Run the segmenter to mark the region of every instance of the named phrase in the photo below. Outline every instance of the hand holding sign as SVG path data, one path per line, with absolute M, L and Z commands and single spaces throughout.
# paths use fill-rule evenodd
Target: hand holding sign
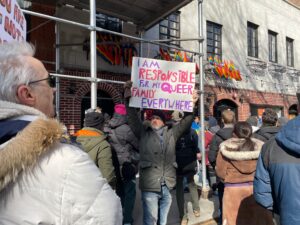
M 133 83 L 132 83 L 130 103 L 131 107 L 147 108 L 168 110 L 189 111 L 189 112 L 193 111 L 193 93 L 195 82 L 195 63 L 173 62 L 169 62 L 161 60 L 133 57 L 132 74 L 131 78 Z M 127 93 L 126 96 L 130 96 Z
M 127 99 L 131 97 L 131 93 L 132 81 L 129 80 L 125 82 L 124 87 L 124 98 Z
M 193 100 L 192 99 L 193 103 L 193 107 L 194 107 L 199 98 L 199 90 L 194 89 L 192 98 Z

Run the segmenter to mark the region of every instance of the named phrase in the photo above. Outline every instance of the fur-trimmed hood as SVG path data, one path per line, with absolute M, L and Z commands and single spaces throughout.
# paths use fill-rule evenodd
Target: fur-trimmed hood
M 0 191 L 8 184 L 17 178 L 21 171 L 30 169 L 35 166 L 40 156 L 52 149 L 51 146 L 56 142 L 60 140 L 63 134 L 63 127 L 57 120 L 49 119 L 42 113 L 36 109 L 18 104 L 8 102 L 0 101 L 0 123 L 5 120 L 7 125 L 7 119 L 11 119 L 15 117 L 24 116 L 34 116 L 38 118 L 28 124 L 22 131 L 18 132 L 17 136 L 0 146 Z M 9 129 L 0 125 L 0 129 L 2 129 L 2 133 Z
M 258 159 L 262 146 L 265 143 L 255 138 L 251 138 L 251 140 L 255 143 L 255 147 L 254 151 L 238 151 L 239 147 L 245 142 L 245 139 L 233 138 L 231 138 L 221 143 L 220 148 L 222 155 L 231 160 L 239 161 L 248 160 L 253 160 Z

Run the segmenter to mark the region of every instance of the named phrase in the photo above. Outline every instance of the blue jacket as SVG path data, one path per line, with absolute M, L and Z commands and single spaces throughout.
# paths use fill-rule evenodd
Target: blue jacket
M 274 138 L 270 139 L 263 147 L 257 164 L 257 168 L 254 181 L 254 196 L 257 202 L 266 208 L 272 210 L 280 215 L 281 225 L 300 225 L 300 142 L 300 115 L 294 119 L 288 122 L 286 126 L 283 127 Z

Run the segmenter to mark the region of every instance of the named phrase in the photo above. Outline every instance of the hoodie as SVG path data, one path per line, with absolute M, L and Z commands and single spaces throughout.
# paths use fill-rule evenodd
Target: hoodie
M 275 138 L 270 139 L 263 147 L 261 154 L 259 158 L 254 183 L 254 194 L 256 201 L 264 207 L 274 211 L 280 214 L 280 220 L 282 225 L 293 224 L 300 224 L 300 216 L 299 212 L 300 208 L 300 118 L 299 116 L 288 122 L 278 133 Z

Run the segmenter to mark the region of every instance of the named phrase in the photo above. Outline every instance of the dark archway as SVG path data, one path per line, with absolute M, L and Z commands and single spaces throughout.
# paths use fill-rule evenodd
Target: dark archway
M 288 110 L 288 115 L 289 119 L 292 119 L 298 115 L 298 108 L 297 104 L 294 104 L 290 106 Z
M 238 107 L 236 103 L 235 102 L 228 99 L 222 99 L 215 103 L 213 109 L 213 115 L 217 120 L 219 123 L 220 125 L 221 121 L 221 115 L 223 111 L 229 109 L 233 111 L 235 113 L 237 121 L 238 121 Z
M 112 98 L 107 92 L 98 89 L 97 92 L 97 106 L 101 108 L 103 113 L 107 113 L 111 116 L 113 115 L 114 109 L 114 103 Z M 81 127 L 83 126 L 83 122 L 85 113 L 85 110 L 91 108 L 91 95 L 89 91 L 83 98 L 82 96 L 81 107 Z

